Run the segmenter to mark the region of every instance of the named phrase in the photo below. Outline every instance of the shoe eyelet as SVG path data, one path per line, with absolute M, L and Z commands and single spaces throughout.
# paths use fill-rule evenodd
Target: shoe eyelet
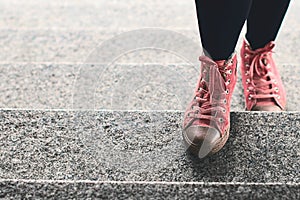
M 229 94 L 229 90 L 228 89 L 225 91 L 227 95 Z
M 279 88 L 277 87 L 275 87 L 275 92 L 279 92 Z
M 226 109 L 223 109 L 222 112 L 225 113 L 226 113 Z
M 280 99 L 280 96 L 278 94 L 277 99 Z
M 249 84 L 250 83 L 250 79 L 246 79 L 246 84 Z
M 232 70 L 230 68 L 229 73 L 230 74 L 232 74 Z
M 249 71 L 246 71 L 245 74 L 247 77 L 249 75 Z
M 230 84 L 231 80 L 229 78 L 227 82 L 229 83 L 227 84 Z
M 219 118 L 219 120 L 222 124 L 224 122 L 223 118 Z
M 252 100 L 252 95 L 250 94 L 248 98 L 250 100 Z
M 225 100 L 224 98 L 223 103 L 226 104 L 227 102 L 226 98 Z
M 250 66 L 249 64 L 245 64 L 245 65 L 248 69 Z

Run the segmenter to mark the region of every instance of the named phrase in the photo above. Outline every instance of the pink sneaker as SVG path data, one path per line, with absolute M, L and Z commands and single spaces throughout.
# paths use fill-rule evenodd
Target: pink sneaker
M 232 95 L 236 82 L 236 72 L 237 58 L 235 54 L 227 61 L 223 60 L 219 61 L 214 61 L 205 56 L 200 56 L 201 66 L 201 73 L 197 85 L 194 96 L 185 113 L 183 125 L 183 138 L 188 150 L 201 158 L 219 151 L 224 145 L 228 139 L 230 126 L 230 104 Z
M 286 93 L 283 86 L 280 76 L 276 68 L 274 61 L 272 57 L 272 50 L 275 46 L 274 42 L 270 42 L 264 47 L 256 50 L 252 50 L 249 44 L 244 40 L 243 45 L 241 51 L 241 66 L 242 80 L 244 91 L 245 98 L 246 102 L 246 110 L 251 111 L 280 111 L 285 110 L 286 102 Z

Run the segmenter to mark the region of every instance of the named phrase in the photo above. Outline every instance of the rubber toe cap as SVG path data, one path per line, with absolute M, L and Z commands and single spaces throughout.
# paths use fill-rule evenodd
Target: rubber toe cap
M 188 149 L 193 153 L 199 156 L 199 158 L 203 158 L 210 154 L 217 141 L 220 137 L 220 135 L 219 131 L 214 128 L 208 127 L 196 126 L 192 126 L 188 128 L 184 131 L 186 141 L 189 145 Z

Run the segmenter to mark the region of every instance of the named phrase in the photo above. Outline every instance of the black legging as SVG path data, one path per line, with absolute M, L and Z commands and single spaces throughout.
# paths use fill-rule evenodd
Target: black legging
M 252 49 L 256 49 L 262 47 L 271 41 L 275 40 L 285 14 L 291 0 L 196 0 L 197 13 L 201 38 L 203 49 L 215 60 L 223 60 L 228 58 L 234 50 L 239 36 L 245 20 L 247 20 L 247 31 L 246 38 L 251 45 Z

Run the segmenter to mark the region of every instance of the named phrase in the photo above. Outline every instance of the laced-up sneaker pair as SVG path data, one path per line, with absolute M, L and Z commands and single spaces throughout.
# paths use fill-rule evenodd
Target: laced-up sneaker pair
M 214 61 L 206 56 L 200 56 L 201 66 L 200 75 L 195 92 L 193 100 L 189 104 L 185 113 L 183 125 L 183 138 L 188 150 L 201 158 L 208 156 L 217 152 L 222 148 L 228 139 L 230 126 L 230 105 L 233 92 L 237 79 L 237 56 L 234 54 L 227 60 Z M 279 74 L 276 68 L 272 55 L 272 50 L 274 47 L 274 42 L 270 42 L 264 47 L 253 51 L 248 43 L 244 41 L 241 51 L 241 66 L 242 82 L 244 91 L 246 110 L 251 111 L 281 111 L 285 109 L 286 103 L 286 94 Z

